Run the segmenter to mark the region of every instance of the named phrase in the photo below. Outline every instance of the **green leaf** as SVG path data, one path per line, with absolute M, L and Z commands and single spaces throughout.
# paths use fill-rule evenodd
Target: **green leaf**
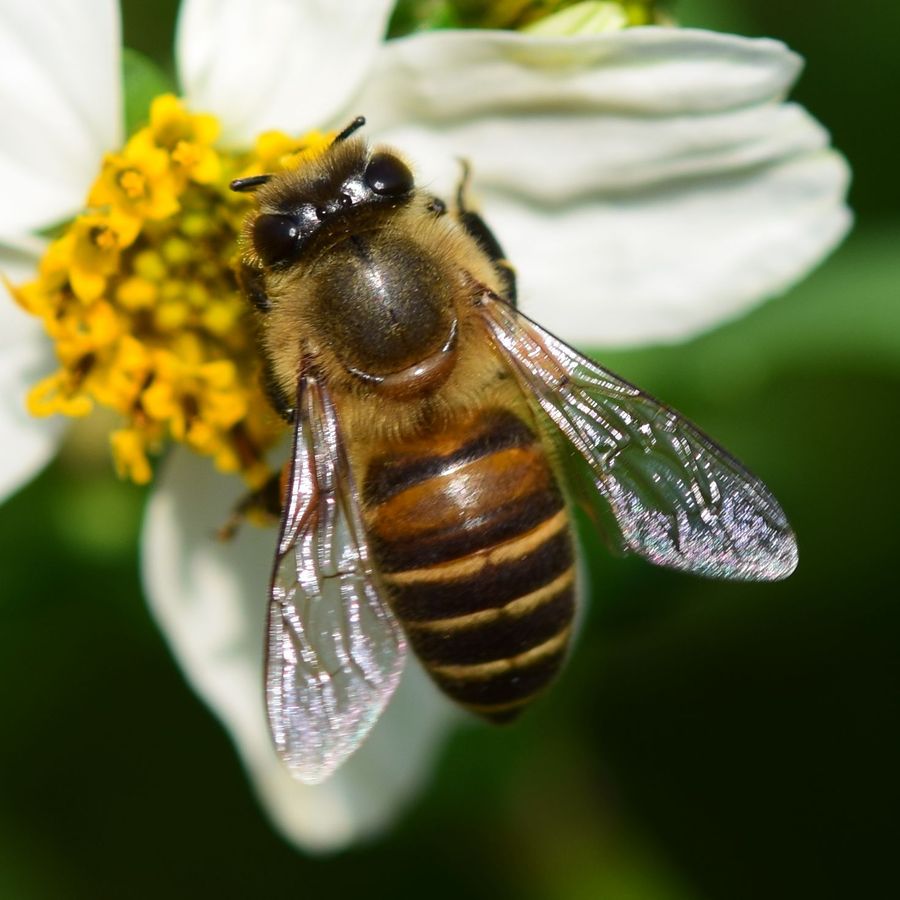
M 161 94 L 177 92 L 174 79 L 154 62 L 142 54 L 129 48 L 123 48 L 122 57 L 126 132 L 130 136 L 148 121 L 150 105 L 153 99 Z

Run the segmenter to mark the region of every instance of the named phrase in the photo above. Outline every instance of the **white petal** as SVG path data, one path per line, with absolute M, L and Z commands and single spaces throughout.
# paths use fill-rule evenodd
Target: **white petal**
M 614 196 L 562 210 L 537 209 L 500 195 L 484 197 L 492 225 L 518 271 L 521 308 L 558 336 L 584 347 L 677 340 L 731 318 L 761 298 L 783 290 L 813 267 L 840 241 L 850 224 L 850 215 L 843 203 L 848 181 L 847 165 L 837 153 L 824 150 L 730 177 L 673 183 L 667 190 Z
M 698 30 L 648 27 L 578 38 L 540 38 L 508 32 L 430 32 L 387 43 L 360 99 L 361 107 L 380 130 L 408 120 L 447 125 L 460 118 L 558 111 L 658 115 L 716 112 L 779 98 L 789 89 L 801 67 L 801 59 L 776 40 L 746 38 Z
M 726 174 L 827 146 L 828 136 L 801 108 L 776 102 L 787 92 L 800 69 L 800 59 L 779 42 L 668 28 L 640 28 L 581 38 L 551 39 L 499 32 L 437 32 L 388 43 L 358 103 L 370 113 L 370 123 L 380 136 L 403 147 L 429 182 L 446 191 L 449 161 L 461 156 L 472 160 L 477 185 L 555 204 L 581 200 L 593 193 L 642 190 L 680 178 Z
M 393 128 L 379 136 L 399 147 L 412 159 L 425 180 L 445 194 L 460 172 L 455 157 L 471 160 L 475 193 L 485 190 L 530 198 L 552 207 L 651 190 L 678 180 L 729 177 L 791 157 L 811 153 L 828 146 L 828 133 L 800 107 L 793 104 L 765 104 L 712 114 L 651 117 L 598 113 L 588 115 L 554 112 L 538 115 L 461 120 L 437 131 L 412 122 Z
M 523 308 L 565 338 L 584 344 L 623 344 L 680 338 L 734 315 L 762 297 L 784 289 L 823 257 L 845 233 L 850 218 L 844 202 L 848 174 L 844 162 L 828 150 L 828 133 L 800 107 L 779 102 L 800 70 L 800 59 L 780 43 L 688 30 L 648 28 L 565 41 L 495 33 L 419 35 L 388 45 L 362 100 L 381 136 L 402 148 L 419 167 L 423 183 L 446 197 L 459 174 L 455 156 L 473 163 L 473 196 L 517 269 Z
M 303 847 L 321 850 L 342 846 L 382 828 L 414 794 L 426 776 L 453 713 L 416 665 L 409 666 L 387 711 L 361 749 L 331 779 L 313 787 L 293 780 L 276 758 L 266 726 L 262 702 L 262 651 L 266 606 L 266 590 L 274 548 L 275 533 L 246 526 L 230 544 L 218 543 L 213 536 L 239 498 L 240 487 L 212 471 L 210 463 L 181 450 L 170 457 L 149 505 L 143 533 L 143 578 L 150 605 L 189 681 L 227 726 L 270 814 L 286 836 Z
M 0 500 L 28 481 L 47 463 L 56 450 L 65 421 L 62 417 L 36 419 L 28 415 L 24 399 L 29 388 L 54 367 L 50 344 L 39 321 L 19 309 L 0 282 L 0 434 L 3 438 L 0 453 Z M 35 255 L 31 252 L 5 246 L 0 248 L 0 275 L 14 283 L 24 280 L 34 273 Z
M 0 90 L 0 181 L 4 186 L 4 199 L 0 211 L 0 233 L 6 236 L 61 221 L 83 205 L 87 189 L 99 170 L 102 153 L 120 145 L 122 136 L 120 52 L 120 29 L 118 7 L 114 0 L 95 0 L 87 5 L 81 0 L 46 0 L 25 3 L 5 2 L 0 9 L 0 55 L 4 67 Z
M 178 24 L 177 54 L 180 77 L 186 95 L 196 109 L 211 111 L 222 119 L 224 143 L 245 146 L 258 132 L 275 127 L 295 133 L 331 123 L 357 89 L 383 39 L 392 4 L 387 0 L 208 0 L 184 0 Z

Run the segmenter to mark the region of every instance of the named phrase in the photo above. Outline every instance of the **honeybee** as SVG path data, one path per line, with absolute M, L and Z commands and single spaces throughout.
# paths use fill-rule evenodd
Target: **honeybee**
M 557 676 L 569 646 L 575 609 L 575 554 L 568 496 L 586 507 L 618 549 L 636 553 L 658 565 L 724 579 L 773 580 L 789 576 L 797 562 L 796 540 L 781 508 L 765 485 L 681 415 L 572 349 L 517 310 L 514 272 L 482 218 L 466 206 L 463 187 L 453 207 L 417 185 L 411 168 L 394 149 L 366 144 L 359 117 L 343 130 L 320 157 L 291 172 L 238 179 L 232 189 L 255 192 L 256 203 L 244 226 L 240 282 L 259 313 L 260 341 L 274 405 L 294 426 L 293 453 L 286 472 L 278 540 L 269 590 L 265 687 L 269 723 L 277 751 L 296 778 L 312 784 L 323 780 L 359 746 L 391 698 L 410 645 L 440 690 L 489 722 L 515 718 Z

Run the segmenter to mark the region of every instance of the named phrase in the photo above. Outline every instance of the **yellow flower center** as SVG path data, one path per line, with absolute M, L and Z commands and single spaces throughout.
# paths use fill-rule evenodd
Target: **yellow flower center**
M 119 183 L 124 194 L 129 198 L 133 200 L 144 196 L 146 189 L 146 183 L 144 178 L 139 172 L 132 170 L 125 170 L 119 177 Z
M 153 476 L 149 457 L 173 439 L 210 458 L 221 471 L 240 473 L 251 487 L 259 486 L 271 474 L 265 458 L 284 426 L 270 408 L 261 386 L 260 365 L 246 301 L 239 295 L 233 273 L 240 224 L 251 200 L 227 189 L 232 178 L 298 167 L 329 144 L 332 136 L 313 132 L 298 139 L 278 132 L 262 134 L 251 151 L 226 153 L 214 147 L 219 127 L 213 116 L 191 114 L 175 96 L 165 95 L 152 102 L 149 125 L 132 136 L 120 153 L 109 154 L 89 192 L 87 208 L 48 247 L 35 280 L 12 289 L 22 308 L 41 318 L 55 347 L 60 369 L 33 387 L 27 402 L 32 415 L 86 416 L 98 403 L 119 413 L 122 425 L 111 436 L 113 457 L 119 474 L 144 484 Z

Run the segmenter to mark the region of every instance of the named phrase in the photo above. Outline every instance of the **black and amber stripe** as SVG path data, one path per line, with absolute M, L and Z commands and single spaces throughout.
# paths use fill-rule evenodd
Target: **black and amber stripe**
M 564 500 L 539 438 L 518 416 L 506 410 L 491 409 L 457 422 L 437 434 L 370 461 L 364 481 L 364 508 L 372 549 L 389 592 L 391 603 L 413 647 L 438 685 L 455 700 L 494 722 L 512 719 L 553 679 L 565 657 L 574 611 L 574 572 L 572 546 Z

